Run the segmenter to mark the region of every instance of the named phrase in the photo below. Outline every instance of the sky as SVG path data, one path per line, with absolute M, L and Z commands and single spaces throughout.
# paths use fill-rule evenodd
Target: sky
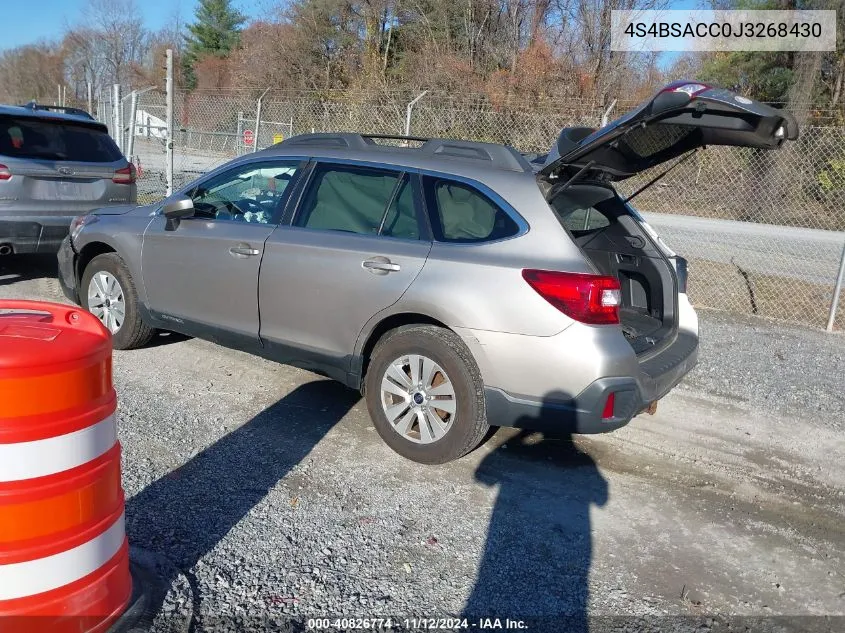
M 2 18 L 0 25 L 0 50 L 37 42 L 41 40 L 59 39 L 68 25 L 73 26 L 81 21 L 81 13 L 89 0 L 38 0 L 34 2 L 23 0 L 0 0 L 3 5 Z M 138 0 L 138 5 L 148 29 L 155 31 L 172 22 L 178 11 L 182 23 L 192 21 L 198 0 Z M 258 18 L 268 11 L 267 6 L 275 3 L 270 0 L 235 0 L 234 5 L 250 18 Z M 670 0 L 670 7 L 676 9 L 694 9 L 700 0 Z M 665 53 L 662 60 L 664 64 L 677 56 Z
M 34 3 L 23 0 L 2 0 L 2 22 L 0 22 L 0 50 L 6 49 L 47 39 L 60 39 L 67 24 L 74 25 L 81 21 L 81 13 L 89 0 L 38 0 Z M 141 0 L 137 3 L 147 28 L 156 31 L 171 22 L 177 10 L 182 22 L 192 21 L 198 0 Z M 250 17 L 259 17 L 267 0 L 236 0 L 233 5 Z

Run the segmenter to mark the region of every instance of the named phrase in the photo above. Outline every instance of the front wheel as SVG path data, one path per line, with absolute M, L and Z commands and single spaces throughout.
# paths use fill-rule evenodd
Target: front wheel
M 378 344 L 373 352 L 365 379 L 365 394 L 369 413 L 376 429 L 384 441 L 397 453 L 411 460 L 426 464 L 440 464 L 459 458 L 475 448 L 489 429 L 486 419 L 483 385 L 477 365 L 461 339 L 452 331 L 435 326 L 421 325 L 395 330 L 387 334 Z
M 81 280 L 80 297 L 84 308 L 96 316 L 111 333 L 113 347 L 118 350 L 133 349 L 145 345 L 153 338 L 155 331 L 141 320 L 138 308 L 139 300 L 135 286 L 125 262 L 115 253 L 105 253 L 92 259 L 86 267 Z

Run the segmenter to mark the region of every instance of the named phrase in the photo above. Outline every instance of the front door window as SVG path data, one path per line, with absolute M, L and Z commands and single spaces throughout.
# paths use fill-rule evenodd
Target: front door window
M 278 222 L 286 192 L 292 180 L 298 165 L 297 161 L 279 161 L 271 163 L 252 163 L 240 166 L 201 183 L 188 194 L 194 202 L 195 217 L 214 220 L 223 220 L 263 224 L 274 224 Z

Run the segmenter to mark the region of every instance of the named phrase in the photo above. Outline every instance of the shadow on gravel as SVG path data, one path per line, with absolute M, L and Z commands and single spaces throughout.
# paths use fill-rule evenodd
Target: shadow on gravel
M 530 630 L 588 633 L 587 609 L 589 596 L 589 573 L 592 555 L 591 527 L 589 511 L 592 504 L 602 506 L 608 501 L 608 486 L 592 457 L 577 448 L 569 434 L 549 437 L 530 431 L 511 431 L 505 446 L 491 452 L 481 463 L 475 473 L 475 479 L 486 486 L 498 486 L 498 495 L 491 516 L 485 549 L 479 567 L 477 581 L 464 609 L 464 616 L 476 623 L 481 618 L 500 618 L 505 629 L 505 618 L 525 621 Z M 545 401 L 561 402 L 570 399 L 567 393 L 549 393 Z
M 29 254 L 25 255 L 14 255 L 0 256 L 0 286 L 41 278 L 56 278 L 58 273 L 58 263 L 55 255 L 40 255 Z
M 130 544 L 162 554 L 186 575 L 193 586 L 194 596 L 198 595 L 191 570 L 201 558 L 216 546 L 268 493 L 284 476 L 306 456 L 324 436 L 361 399 L 359 394 L 333 381 L 325 380 L 302 385 L 240 427 L 221 438 L 182 466 L 151 484 L 126 502 L 126 524 Z M 195 600 L 193 607 L 195 616 L 199 605 Z M 175 578 L 163 578 L 167 585 Z
M 189 340 L 193 337 L 179 333 L 167 331 L 158 331 L 150 342 L 144 346 L 145 349 L 149 348 L 153 348 L 166 345 L 173 344 Z

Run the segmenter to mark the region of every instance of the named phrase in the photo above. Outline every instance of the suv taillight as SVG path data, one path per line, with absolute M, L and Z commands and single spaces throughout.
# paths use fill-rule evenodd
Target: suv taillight
M 522 271 L 522 275 L 526 282 L 547 301 L 568 316 L 583 323 L 592 324 L 619 324 L 619 307 L 621 303 L 621 285 L 615 277 L 587 274 L 527 269 Z
M 12 176 L 11 172 L 6 165 L 0 164 L 0 181 L 5 180 L 9 180 Z
M 134 164 L 130 163 L 127 167 L 116 170 L 112 179 L 113 182 L 117 184 L 133 184 L 136 180 L 136 170 Z

